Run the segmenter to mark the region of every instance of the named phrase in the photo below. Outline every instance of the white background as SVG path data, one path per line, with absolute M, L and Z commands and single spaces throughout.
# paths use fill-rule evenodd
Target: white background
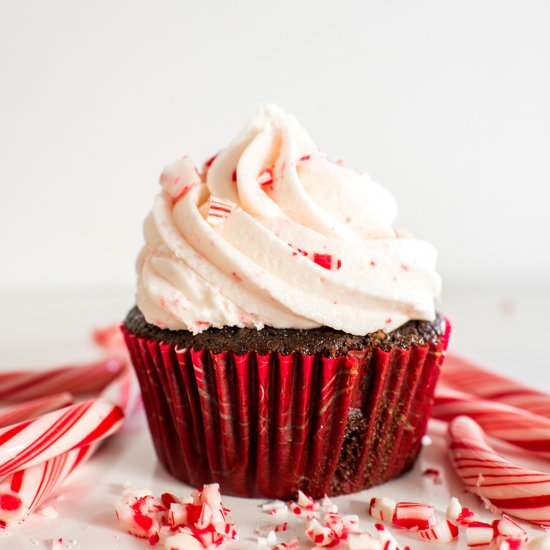
M 157 190 L 162 166 L 187 152 L 199 163 L 228 143 L 261 103 L 275 102 L 295 113 L 318 143 L 332 157 L 344 157 L 350 166 L 367 171 L 394 193 L 400 205 L 399 225 L 436 244 L 440 254 L 439 269 L 444 279 L 444 310 L 453 322 L 452 349 L 532 385 L 549 390 L 550 232 L 550 2 L 482 0 L 274 1 L 201 2 L 177 1 L 0 1 L 0 369 L 44 367 L 92 358 L 88 329 L 121 319 L 133 301 L 134 261 L 142 242 L 141 225 Z M 127 550 L 146 547 L 118 530 L 111 505 L 124 481 L 185 495 L 189 490 L 167 476 L 158 465 L 141 418 L 140 429 L 116 437 L 61 490 L 66 501 L 56 503 L 59 519 L 34 518 L 8 541 L 12 550 L 33 550 L 55 535 L 77 540 L 76 549 L 94 550 L 100 547 Z M 373 494 L 434 503 L 440 513 L 453 493 L 490 520 L 476 499 L 465 495 L 448 462 L 445 439 L 440 437 L 421 457 L 409 475 L 372 490 L 339 499 L 343 511 L 358 513 L 366 523 L 366 503 Z M 254 548 L 251 529 L 264 521 L 253 500 L 227 499 L 244 540 L 233 548 Z M 444 485 L 434 486 L 419 474 L 423 467 L 442 468 Z
M 400 205 L 399 225 L 436 244 L 440 254 L 439 268 L 447 287 L 470 282 L 538 284 L 550 280 L 549 224 L 550 176 L 550 3 L 543 1 L 464 0 L 460 1 L 258 1 L 217 2 L 181 1 L 1 1 L 0 9 L 0 284 L 132 283 L 134 259 L 141 244 L 141 225 L 157 190 L 160 168 L 186 152 L 199 163 L 228 143 L 262 102 L 275 102 L 295 113 L 321 147 L 332 157 L 343 157 L 353 167 L 367 171 L 394 193 Z

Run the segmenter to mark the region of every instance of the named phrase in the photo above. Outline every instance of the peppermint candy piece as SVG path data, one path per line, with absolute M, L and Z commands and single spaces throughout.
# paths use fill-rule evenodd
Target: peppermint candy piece
M 119 374 L 126 367 L 126 361 L 116 357 L 113 357 L 82 365 L 73 365 L 55 368 L 44 371 L 29 371 L 23 370 L 3 372 L 0 376 L 0 401 L 12 403 L 44 398 L 45 396 L 67 392 L 76 395 L 94 393 L 101 390 Z
M 160 183 L 165 192 L 176 202 L 184 196 L 195 186 L 201 184 L 201 179 L 196 168 L 191 160 L 188 156 L 185 156 L 175 162 L 165 167 L 160 176 Z
M 206 220 L 211 226 L 216 226 L 224 222 L 230 215 L 237 206 L 237 205 L 228 200 L 210 195 L 208 203 L 208 210 Z
M 494 535 L 493 527 L 485 522 L 476 521 L 469 524 L 466 529 L 466 542 L 469 547 L 476 547 L 488 545 L 493 541 Z
M 386 497 L 381 498 L 372 498 L 370 502 L 369 509 L 369 513 L 373 518 L 383 522 L 391 522 L 393 518 L 395 511 L 397 505 L 395 501 Z
M 419 536 L 424 539 L 433 542 L 447 543 L 457 538 L 459 534 L 458 526 L 448 520 L 444 520 L 431 528 L 424 530 L 418 532 Z
M 410 502 L 399 502 L 396 506 L 391 523 L 396 527 L 412 530 L 425 530 L 430 528 L 435 522 L 434 507 L 420 503 Z

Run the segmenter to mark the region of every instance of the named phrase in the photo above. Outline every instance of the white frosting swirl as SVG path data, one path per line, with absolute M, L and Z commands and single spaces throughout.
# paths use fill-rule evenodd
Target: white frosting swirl
M 359 336 L 379 330 L 391 331 L 411 319 L 434 320 L 434 300 L 440 291 L 440 279 L 435 270 L 436 251 L 430 244 L 413 238 L 398 236 L 392 226 L 398 210 L 395 201 L 389 192 L 368 177 L 329 160 L 321 153 L 294 117 L 273 106 L 263 109 L 232 144 L 217 155 L 209 167 L 200 175 L 187 157 L 166 168 L 161 176 L 162 191 L 145 223 L 145 244 L 137 263 L 138 283 L 137 304 L 148 322 L 161 328 L 184 329 L 197 333 L 211 327 L 234 326 L 241 327 L 312 328 L 325 325 Z

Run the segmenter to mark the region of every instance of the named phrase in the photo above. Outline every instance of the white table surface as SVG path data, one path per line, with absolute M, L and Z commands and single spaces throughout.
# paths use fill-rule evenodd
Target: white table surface
M 0 547 L 12 550 L 34 550 L 48 547 L 50 538 L 64 537 L 63 548 L 88 550 L 105 549 L 129 550 L 149 548 L 148 544 L 120 531 L 114 514 L 113 503 L 125 483 L 151 488 L 156 495 L 166 491 L 187 496 L 191 489 L 168 476 L 157 462 L 142 413 L 125 430 L 108 441 L 91 461 L 74 474 L 62 487 L 61 498 L 51 501 L 59 514 L 55 519 L 34 515 L 8 538 L 0 538 Z M 15 368 L 41 368 L 94 358 L 98 354 L 89 341 L 90 329 L 120 320 L 133 302 L 131 286 L 64 288 L 0 288 L 0 371 Z M 451 349 L 525 382 L 550 391 L 550 347 L 548 343 L 550 331 L 550 285 L 545 288 L 522 287 L 447 288 L 442 309 L 453 322 Z M 452 494 L 488 520 L 496 517 L 485 511 L 475 497 L 465 493 L 448 460 L 444 432 L 440 423 L 432 422 L 429 428 L 433 443 L 424 447 L 413 470 L 399 479 L 360 493 L 334 499 L 341 513 L 357 513 L 363 527 L 372 531 L 373 522 L 366 513 L 371 496 L 388 496 L 398 500 L 413 500 L 433 504 L 442 516 Z M 224 497 L 224 502 L 231 510 L 230 520 L 236 523 L 240 539 L 224 546 L 229 549 L 258 548 L 253 528 L 275 523 L 272 518 L 259 510 L 258 504 L 265 501 Z M 397 539 L 415 550 L 435 547 L 395 530 Z M 279 538 L 284 541 L 303 534 L 302 521 L 289 515 L 290 530 Z M 437 485 L 420 473 L 427 467 L 440 469 L 444 483 Z M 531 460 L 522 455 L 515 455 L 516 460 L 550 471 L 550 464 Z M 467 548 L 463 541 L 436 548 Z M 543 531 L 525 525 L 532 536 L 540 536 Z M 304 549 L 312 546 L 302 543 Z

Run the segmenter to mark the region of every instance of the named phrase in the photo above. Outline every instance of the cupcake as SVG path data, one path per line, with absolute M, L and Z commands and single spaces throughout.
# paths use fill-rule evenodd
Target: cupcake
M 175 477 L 193 486 L 217 481 L 225 493 L 249 497 L 292 498 L 299 489 L 314 497 L 354 492 L 386 481 L 410 469 L 418 453 L 432 405 L 433 392 L 449 336 L 449 323 L 435 311 L 434 302 L 440 292 L 440 279 L 435 270 L 436 252 L 431 245 L 393 228 L 397 207 L 392 194 L 368 177 L 324 156 L 294 117 L 273 106 L 263 108 L 231 145 L 206 162 L 199 172 L 187 156 L 164 169 L 160 179 L 162 189 L 144 225 L 145 243 L 137 262 L 137 301 L 124 322 L 123 331 L 141 386 L 151 434 L 160 462 Z

